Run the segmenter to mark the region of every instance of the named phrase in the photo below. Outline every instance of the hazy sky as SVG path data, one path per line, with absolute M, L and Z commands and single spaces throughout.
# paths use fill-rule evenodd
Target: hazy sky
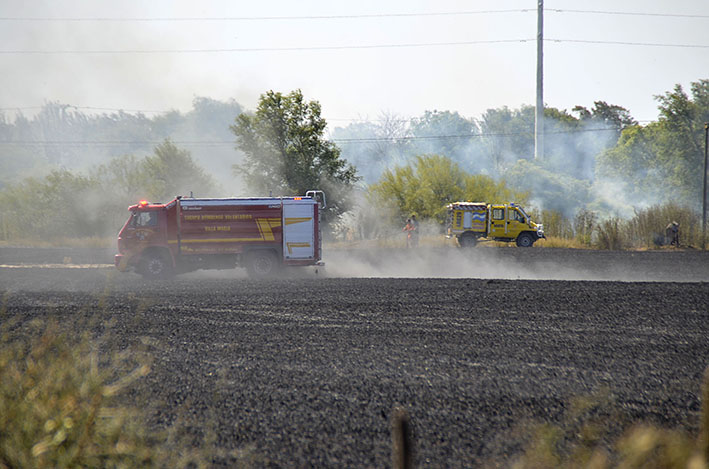
M 532 0 L 423 1 L 378 0 L 342 1 L 326 0 L 194 1 L 135 0 L 111 1 L 64 1 L 0 0 L 0 108 L 10 113 L 20 107 L 27 116 L 48 100 L 82 107 L 150 111 L 189 110 L 194 96 L 225 100 L 231 98 L 252 109 L 260 94 L 270 89 L 287 92 L 300 87 L 308 99 L 318 99 L 331 126 L 345 126 L 351 119 L 380 117 L 383 112 L 404 117 L 418 116 L 426 110 L 454 110 L 466 117 L 479 117 L 486 109 L 507 106 L 514 108 L 535 102 L 537 2 Z M 627 107 L 636 119 L 644 121 L 657 119 L 657 103 L 652 96 L 709 76 L 709 3 L 705 0 L 545 0 L 545 102 L 551 106 L 569 110 L 577 104 L 592 108 L 594 99 Z M 696 46 L 704 47 L 672 47 L 653 44 Z

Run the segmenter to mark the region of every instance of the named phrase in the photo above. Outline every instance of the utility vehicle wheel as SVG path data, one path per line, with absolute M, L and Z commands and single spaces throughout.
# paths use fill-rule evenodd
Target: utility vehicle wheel
M 169 277 L 172 273 L 172 269 L 165 258 L 159 255 L 151 255 L 142 262 L 140 272 L 144 277 L 153 279 Z
M 459 245 L 462 247 L 466 248 L 470 248 L 475 247 L 476 243 L 477 245 L 477 240 L 475 236 L 471 233 L 463 233 L 458 239 Z
M 531 234 L 529 233 L 521 233 L 518 237 L 516 241 L 517 246 L 522 247 L 530 247 L 534 244 L 535 240 Z
M 249 253 L 246 264 L 246 269 L 249 275 L 253 277 L 266 277 L 274 275 L 279 269 L 279 264 L 273 251 L 265 250 L 256 250 Z

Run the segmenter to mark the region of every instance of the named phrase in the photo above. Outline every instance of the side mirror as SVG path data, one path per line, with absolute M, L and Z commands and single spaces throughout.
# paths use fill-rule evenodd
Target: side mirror
M 320 209 L 324 209 L 327 207 L 326 202 L 326 198 L 324 192 L 319 190 L 311 190 L 306 192 L 306 197 L 310 197 L 317 201 L 320 205 Z

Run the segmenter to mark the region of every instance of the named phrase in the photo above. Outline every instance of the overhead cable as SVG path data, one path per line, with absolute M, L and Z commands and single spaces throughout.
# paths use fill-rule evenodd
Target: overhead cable
M 661 13 L 639 12 L 617 11 L 591 10 L 565 9 L 545 9 L 544 12 L 561 13 L 570 13 L 593 14 L 612 15 L 635 16 L 662 17 L 688 18 L 697 19 L 708 19 L 709 15 L 686 14 L 670 13 Z
M 0 17 L 0 21 L 31 22 L 180 22 L 203 21 L 260 21 L 313 20 L 350 19 L 369 19 L 373 18 L 410 17 L 456 16 L 511 13 L 524 13 L 537 10 L 525 9 L 505 9 L 501 10 L 487 10 L 440 12 L 396 13 L 357 14 L 343 15 L 320 15 L 286 16 L 220 17 L 100 17 Z
M 330 15 L 273 16 L 245 16 L 193 17 L 47 17 L 28 17 L 10 16 L 0 17 L 0 21 L 13 22 L 197 22 L 201 21 L 212 22 L 257 21 L 320 20 L 363 19 L 423 17 L 461 16 L 495 14 L 522 13 L 536 12 L 536 9 L 499 9 L 497 10 L 478 10 L 434 12 L 394 13 L 352 14 Z M 544 12 L 562 13 L 612 15 L 704 19 L 708 19 L 709 15 L 695 14 L 665 13 L 658 13 L 630 11 L 590 10 L 573 9 L 545 8 Z
M 567 39 L 545 38 L 544 42 L 567 43 L 598 44 L 605 45 L 618 45 L 639 46 L 662 47 L 693 48 L 709 48 L 709 45 L 701 44 L 688 44 L 666 43 L 635 42 L 629 41 L 611 41 L 591 40 Z
M 189 49 L 142 49 L 114 50 L 0 50 L 0 54 L 7 55 L 75 55 L 122 54 L 188 54 L 211 53 L 241 53 L 264 52 L 288 52 L 368 49 L 397 48 L 436 47 L 474 45 L 516 43 L 524 43 L 536 41 L 532 38 L 520 38 L 518 39 L 484 40 L 428 43 L 379 44 L 361 45 L 321 46 L 289 47 L 239 48 Z M 545 38 L 544 42 L 559 43 L 570 43 L 659 47 L 690 48 L 709 48 L 708 44 L 688 44 L 621 41 Z
M 360 45 L 326 46 L 292 47 L 237 48 L 191 49 L 149 49 L 117 50 L 0 50 L 0 54 L 25 54 L 44 55 L 67 54 L 159 54 L 163 53 L 176 54 L 215 53 L 260 52 L 282 52 L 305 51 L 332 50 L 361 49 L 394 48 L 431 47 L 507 43 L 524 42 L 533 41 L 533 39 L 505 39 L 501 40 L 483 40 L 454 42 L 424 43 L 382 44 Z
M 532 135 L 532 130 L 528 132 L 499 132 L 453 135 L 415 136 L 354 138 L 333 138 L 327 140 L 336 143 L 366 143 L 426 140 L 451 139 L 468 139 L 486 137 Z M 78 140 L 71 141 L 65 140 L 23 140 L 19 141 L 0 141 L 0 145 L 6 146 L 17 145 L 77 146 L 154 145 L 162 144 L 165 140 L 138 140 L 128 141 L 112 140 L 100 141 Z M 171 140 L 174 145 L 182 145 L 213 146 L 235 145 L 235 141 L 227 140 L 187 140 L 183 141 Z M 546 132 L 546 134 L 569 134 L 589 132 L 598 132 L 617 131 L 618 129 L 611 127 L 607 128 L 595 128 L 564 130 Z

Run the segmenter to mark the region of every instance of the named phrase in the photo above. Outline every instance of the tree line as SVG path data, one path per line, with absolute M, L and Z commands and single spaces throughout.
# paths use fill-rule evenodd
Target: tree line
M 165 202 L 177 195 L 192 192 L 200 196 L 239 195 L 294 195 L 315 188 L 325 189 L 331 206 L 327 216 L 331 228 L 343 231 L 368 221 L 373 206 L 379 218 L 395 224 L 412 213 L 442 224 L 445 204 L 455 200 L 516 201 L 571 219 L 582 210 L 590 211 L 602 217 L 630 218 L 639 210 L 666 201 L 696 212 L 701 205 L 704 123 L 709 121 L 709 80 L 698 80 L 686 91 L 679 85 L 657 98 L 660 118 L 641 126 L 624 107 L 597 100 L 591 109 L 576 105 L 571 111 L 545 108 L 545 146 L 543 158 L 534 160 L 534 107 L 488 109 L 479 119 L 465 118 L 452 111 L 429 111 L 411 120 L 385 114 L 378 121 L 356 122 L 328 131 L 318 101 L 309 101 L 297 90 L 286 94 L 272 91 L 263 94 L 255 111 L 245 111 L 236 103 L 197 98 L 186 115 L 176 111 L 152 117 L 122 113 L 89 116 L 52 102 L 31 120 L 20 115 L 12 121 L 0 113 L 0 239 L 9 240 L 32 236 L 42 239 L 65 236 L 106 236 L 114 234 L 126 216 L 125 207 L 143 198 Z M 128 142 L 126 146 L 51 145 L 64 142 Z M 203 141 L 216 144 L 189 150 L 173 142 Z M 355 227 L 360 236 L 375 236 L 377 231 Z

